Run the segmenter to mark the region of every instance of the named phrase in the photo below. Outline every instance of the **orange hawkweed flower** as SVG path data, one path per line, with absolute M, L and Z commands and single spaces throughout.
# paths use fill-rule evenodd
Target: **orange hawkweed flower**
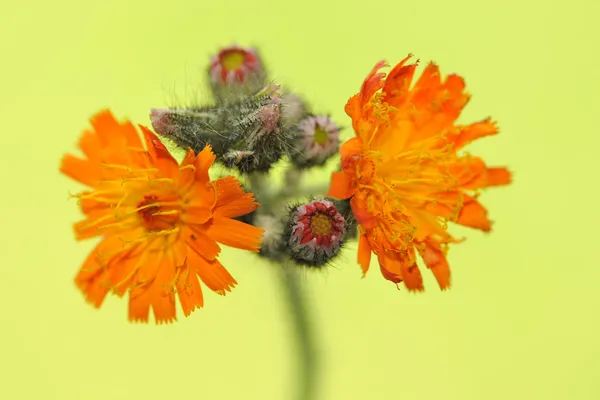
M 156 136 L 147 128 L 140 126 L 148 148 L 144 148 L 138 132 L 130 122 L 118 123 L 109 111 L 103 111 L 91 119 L 93 130 L 84 132 L 78 144 L 86 157 L 82 159 L 69 154 L 62 159 L 61 172 L 88 186 L 90 190 L 78 194 L 79 204 L 86 218 L 74 226 L 77 240 L 102 237 L 94 251 L 87 257 L 75 279 L 76 284 L 90 303 L 99 308 L 109 291 L 121 296 L 129 291 L 129 320 L 147 322 L 151 306 L 157 323 L 173 322 L 176 318 L 175 296 L 178 295 L 185 316 L 203 305 L 203 297 L 198 278 L 210 289 L 224 296 L 237 283 L 217 259 L 221 249 L 217 243 L 254 252 L 258 251 L 263 230 L 233 219 L 256 209 L 258 205 L 251 194 L 245 193 L 236 179 L 231 177 L 210 181 L 208 171 L 216 157 L 208 146 L 196 156 L 191 149 L 179 165 Z
M 342 199 L 351 198 L 351 207 L 359 225 L 358 261 L 364 273 L 368 270 L 372 251 L 377 256 L 383 276 L 396 284 L 403 282 L 410 291 L 423 291 L 422 277 L 416 263 L 417 251 L 443 290 L 450 286 L 450 270 L 446 258 L 447 244 L 458 241 L 447 233 L 447 221 L 489 232 L 491 224 L 486 210 L 478 201 L 478 191 L 483 188 L 511 183 L 510 173 L 504 168 L 488 168 L 481 159 L 459 151 L 466 145 L 476 139 L 498 133 L 496 125 L 488 119 L 468 125 L 456 125 L 456 120 L 469 99 L 463 79 L 456 75 L 450 75 L 442 82 L 437 64 L 430 63 L 412 88 L 411 83 L 417 64 L 406 64 L 410 55 L 391 70 L 387 77 L 380 69 L 386 66 L 385 62 L 379 62 L 365 80 L 359 93 L 351 97 L 344 108 L 351 118 L 356 136 L 345 143 L 340 149 L 342 170 L 333 174 L 328 195 Z

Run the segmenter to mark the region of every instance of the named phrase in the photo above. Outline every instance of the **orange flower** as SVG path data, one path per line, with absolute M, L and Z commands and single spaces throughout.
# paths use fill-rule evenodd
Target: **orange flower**
M 358 261 L 366 275 L 372 252 L 377 255 L 383 277 L 397 284 L 403 281 L 409 290 L 423 291 L 422 277 L 416 263 L 417 251 L 443 290 L 450 286 L 450 271 L 446 258 L 447 244 L 458 241 L 447 233 L 447 221 L 489 232 L 491 224 L 486 209 L 477 201 L 479 189 L 511 183 L 510 173 L 504 168 L 488 168 L 481 159 L 459 151 L 472 140 L 498 133 L 495 124 L 488 119 L 468 125 L 456 125 L 456 120 L 469 99 L 463 79 L 456 75 L 450 75 L 442 83 L 438 67 L 431 62 L 411 89 L 411 83 L 417 64 L 406 64 L 411 54 L 391 70 L 388 76 L 379 70 L 387 65 L 383 61 L 377 64 L 364 82 L 359 93 L 350 98 L 345 107 L 346 113 L 351 117 L 356 136 L 341 146 L 342 171 L 333 174 L 329 195 L 342 199 L 351 198 L 351 207 L 359 225 Z
M 84 263 L 74 281 L 90 303 L 99 308 L 109 291 L 121 296 L 129 291 L 129 320 L 148 322 L 149 310 L 151 306 L 157 323 L 170 322 L 176 319 L 175 294 L 179 297 L 184 314 L 188 317 L 195 308 L 204 306 L 198 276 L 209 289 L 223 295 L 237 283 L 217 259 L 220 249 L 218 242 L 228 246 L 257 252 L 260 244 L 263 230 L 232 219 L 255 210 L 258 205 L 251 194 L 245 193 L 236 179 L 231 177 L 210 181 L 208 171 L 216 157 L 208 146 L 196 156 L 193 151 L 189 149 L 180 166 L 153 133 L 140 125 L 147 146 L 145 150 L 137 130 L 130 122 L 118 123 L 109 111 L 104 111 L 91 119 L 93 130 L 84 132 L 78 144 L 87 158 L 81 159 L 69 154 L 62 159 L 61 172 L 92 188 L 77 195 L 86 219 L 74 225 L 77 240 L 100 236 L 102 239 Z

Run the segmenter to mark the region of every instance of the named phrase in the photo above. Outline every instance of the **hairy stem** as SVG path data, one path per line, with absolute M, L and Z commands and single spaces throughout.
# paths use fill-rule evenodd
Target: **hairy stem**
M 293 319 L 294 331 L 296 338 L 299 353 L 300 365 L 298 373 L 298 380 L 299 384 L 297 400 L 311 400 L 315 398 L 316 388 L 316 379 L 318 375 L 318 363 L 313 334 L 312 327 L 310 320 L 303 298 L 301 286 L 299 280 L 300 278 L 296 270 L 289 270 L 285 268 L 280 268 L 280 277 L 284 287 L 284 291 L 289 309 L 289 315 Z

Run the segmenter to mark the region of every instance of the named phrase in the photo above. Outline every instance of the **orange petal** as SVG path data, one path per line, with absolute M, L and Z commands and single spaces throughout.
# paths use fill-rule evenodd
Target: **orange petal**
M 99 139 L 97 134 L 90 130 L 86 130 L 80 137 L 78 143 L 79 147 L 87 157 L 88 159 L 92 160 L 96 160 L 100 159 L 100 151 L 102 147 Z
M 392 256 L 386 252 L 385 252 L 378 255 L 378 258 L 381 272 L 385 279 L 389 280 L 397 284 L 398 283 L 402 282 L 402 263 L 396 256 Z
M 149 262 L 155 261 L 156 265 L 156 273 L 152 280 L 146 284 L 131 290 L 129 302 L 129 320 L 136 321 L 148 322 L 148 316 L 150 307 L 152 307 L 155 318 L 157 324 L 173 322 L 176 318 L 176 311 L 174 294 L 172 290 L 172 286 L 175 276 L 175 267 L 171 259 L 165 254 L 156 254 L 156 261 L 149 258 Z
M 332 197 L 339 199 L 346 199 L 350 197 L 354 194 L 353 179 L 350 175 L 344 172 L 333 172 L 329 189 L 326 195 Z
M 389 66 L 385 60 L 381 60 L 374 66 L 372 70 L 364 81 L 361 88 L 359 98 L 361 108 L 367 103 L 376 92 L 382 88 L 384 84 L 384 79 L 387 74 L 383 72 L 379 72 L 380 69 Z
M 190 247 L 192 249 L 201 256 L 208 260 L 214 260 L 220 252 L 220 247 L 212 238 L 207 235 L 204 227 L 191 225 L 183 233 L 187 243 Z
M 497 186 L 510 184 L 512 180 L 512 176 L 508 169 L 500 167 L 494 168 L 486 168 L 486 186 Z
M 434 216 L 438 214 L 433 214 L 420 209 L 412 208 L 407 208 L 405 213 L 410 219 L 410 224 L 416 228 L 416 229 L 413 235 L 416 240 L 422 240 L 431 235 L 436 235 L 445 238 L 449 238 L 447 231 L 441 224 L 438 218 Z
M 346 159 L 351 158 L 361 153 L 363 147 L 363 143 L 361 139 L 357 137 L 354 137 L 345 142 L 340 148 L 340 154 L 342 159 Z
M 447 97 L 440 99 L 441 106 L 444 113 L 448 118 L 448 123 L 456 121 L 462 110 L 468 102 L 471 96 L 463 92 L 466 86 L 463 78 L 455 74 L 452 74 L 447 76 L 439 95 Z
M 195 159 L 196 159 L 194 151 L 189 148 L 186 154 L 179 167 L 179 173 L 177 176 L 176 186 L 182 190 L 184 190 L 194 183 L 195 177 Z
M 218 242 L 230 247 L 258 252 L 260 246 L 264 231 L 263 229 L 235 220 L 229 218 L 215 217 L 208 226 L 205 232 L 209 237 Z
M 358 255 L 357 259 L 359 264 L 361 267 L 363 272 L 363 276 L 366 275 L 370 265 L 371 255 L 371 248 L 368 242 L 366 235 L 360 233 L 358 244 Z
M 450 287 L 450 272 L 449 265 L 444 254 L 440 248 L 439 245 L 432 241 L 425 241 L 425 248 L 419 251 L 426 266 L 432 271 L 439 285 L 442 290 L 446 289 Z
M 196 253 L 190 252 L 188 259 L 188 263 L 189 267 L 196 271 L 198 275 L 206 286 L 218 294 L 225 295 L 226 292 L 231 290 L 237 283 L 233 277 L 229 273 L 221 264 L 217 259 L 210 261 L 205 259 Z
M 378 226 L 378 222 L 377 218 L 372 215 L 368 210 L 368 205 L 366 200 L 362 199 L 357 196 L 353 196 L 350 202 L 352 212 L 358 224 L 366 230 L 374 229 Z
M 467 126 L 463 126 L 459 127 L 459 132 L 457 136 L 454 140 L 455 149 L 459 149 L 476 140 L 483 137 L 494 135 L 498 133 L 498 129 L 495 123 L 488 118 L 484 120 Z
M 415 70 L 418 64 L 418 60 L 415 64 L 404 65 L 412 56 L 410 53 L 408 56 L 401 61 L 391 70 L 386 79 L 383 87 L 383 91 L 385 94 L 383 101 L 392 106 L 400 106 L 408 96 L 410 87 Z
M 90 122 L 98 136 L 100 142 L 103 147 L 113 147 L 121 151 L 124 151 L 127 145 L 134 147 L 141 147 L 141 143 L 139 135 L 135 128 L 130 122 L 120 123 L 116 120 L 112 113 L 108 110 L 104 110 L 92 117 Z
M 148 260 L 137 273 L 135 279 L 135 287 L 130 291 L 129 296 L 128 317 L 130 321 L 135 321 L 147 323 L 148 322 L 151 303 L 154 291 L 153 285 L 159 271 L 159 265 L 163 258 L 167 258 L 162 254 L 154 254 L 146 259 Z
M 158 273 L 150 289 L 152 290 L 151 304 L 154 312 L 156 323 L 170 323 L 176 320 L 176 308 L 173 283 L 175 278 L 176 270 L 175 266 L 170 258 L 165 256 L 159 266 Z
M 207 222 L 213 215 L 213 214 L 209 208 L 205 206 L 189 206 L 186 210 L 183 219 L 187 224 L 203 224 Z
M 353 126 L 356 133 L 356 122 L 360 120 L 362 116 L 362 108 L 360 102 L 359 96 L 358 94 L 349 98 L 344 108 L 347 115 L 351 118 L 353 122 Z
M 197 275 L 194 269 L 190 267 L 186 264 L 182 272 L 182 276 L 180 279 L 176 288 L 184 314 L 187 317 L 197 308 L 203 307 L 203 296 Z
M 243 189 L 241 188 L 240 183 L 235 177 L 230 176 L 225 178 L 219 179 L 213 183 L 217 191 L 217 199 L 213 211 L 213 215 L 216 217 L 225 217 L 232 218 L 247 214 L 255 210 L 259 204 L 254 201 L 254 197 L 252 193 L 245 193 Z
M 119 261 L 119 252 L 122 248 L 122 243 L 117 236 L 109 236 L 98 243 L 96 247 L 91 251 L 81 267 L 74 280 L 77 287 L 84 293 L 86 300 L 97 308 L 100 307 L 110 288 L 110 283 L 107 278 L 107 272 L 109 263 L 113 260 Z
M 212 147 L 207 144 L 202 151 L 200 151 L 196 157 L 195 163 L 196 173 L 196 180 L 204 184 L 208 183 L 210 179 L 209 176 L 209 169 L 215 161 L 216 157 L 212 151 Z
M 425 68 L 416 82 L 413 89 L 414 93 L 424 93 L 428 91 L 432 88 L 440 87 L 441 83 L 441 78 L 438 66 L 434 63 L 430 62 Z
M 420 271 L 416 263 L 410 263 L 408 259 L 402 260 L 401 265 L 402 277 L 405 285 L 409 291 L 422 291 L 424 290 L 422 278 Z
M 64 174 L 77 181 L 91 187 L 94 187 L 100 179 L 101 173 L 97 165 L 69 154 L 66 154 L 61 161 L 60 171 Z
M 491 227 L 491 223 L 487 216 L 487 210 L 473 197 L 461 192 L 456 191 L 440 194 L 436 205 L 427 205 L 426 210 L 431 214 L 448 219 L 463 226 L 489 231 Z M 417 240 L 424 240 L 427 235 L 417 237 Z
M 491 222 L 487 216 L 488 212 L 478 201 L 468 196 L 466 196 L 465 202 L 459 213 L 456 223 L 465 226 L 483 230 L 484 231 L 490 231 L 491 227 Z
M 147 128 L 141 125 L 139 125 L 145 138 L 148 148 L 148 152 L 157 168 L 163 173 L 165 177 L 175 177 L 178 172 L 179 166 L 177 162 L 157 136 Z

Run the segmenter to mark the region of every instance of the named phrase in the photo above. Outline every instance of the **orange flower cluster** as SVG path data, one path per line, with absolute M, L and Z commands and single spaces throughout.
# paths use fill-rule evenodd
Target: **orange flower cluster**
M 423 291 L 422 277 L 416 263 L 416 252 L 420 255 L 443 289 L 450 286 L 450 270 L 446 258 L 447 244 L 458 241 L 447 232 L 447 222 L 451 222 L 485 231 L 491 230 L 486 210 L 478 200 L 478 191 L 486 187 L 509 184 L 512 178 L 506 168 L 488 168 L 482 159 L 460 152 L 464 146 L 475 140 L 498 133 L 496 125 L 488 119 L 468 125 L 457 125 L 456 120 L 469 99 L 463 79 L 456 75 L 450 75 L 442 81 L 437 64 L 429 63 L 415 84 L 411 86 L 417 64 L 407 64 L 410 54 L 391 70 L 388 75 L 379 71 L 386 65 L 383 61 L 377 64 L 365 80 L 359 93 L 351 97 L 344 110 L 351 118 L 356 136 L 340 147 L 342 171 L 333 174 L 329 195 L 341 199 L 351 198 L 351 207 L 359 225 L 358 261 L 364 273 L 368 270 L 372 252 L 377 256 L 383 276 L 396 284 L 403 282 L 409 290 Z
M 261 229 L 232 219 L 255 210 L 258 205 L 251 194 L 245 193 L 236 179 L 231 177 L 210 181 L 208 171 L 215 159 L 209 145 L 196 155 L 190 149 L 179 165 L 156 136 L 145 127 L 140 126 L 146 144 L 145 148 L 136 128 L 130 122 L 118 123 L 109 111 L 98 113 L 91 121 L 94 130 L 84 132 L 78 143 L 86 158 L 67 155 L 62 159 L 61 172 L 91 188 L 77 195 L 81 209 L 86 216 L 84 220 L 75 224 L 75 233 L 78 240 L 94 237 L 103 238 L 84 263 L 75 279 L 76 284 L 95 307 L 100 307 L 109 291 L 121 296 L 129 292 L 129 320 L 147 322 L 151 307 L 157 323 L 171 322 L 176 319 L 176 295 L 186 317 L 195 309 L 204 305 L 199 279 L 210 289 L 223 295 L 237 284 L 218 259 L 221 244 L 254 252 L 258 251 L 263 233 Z

